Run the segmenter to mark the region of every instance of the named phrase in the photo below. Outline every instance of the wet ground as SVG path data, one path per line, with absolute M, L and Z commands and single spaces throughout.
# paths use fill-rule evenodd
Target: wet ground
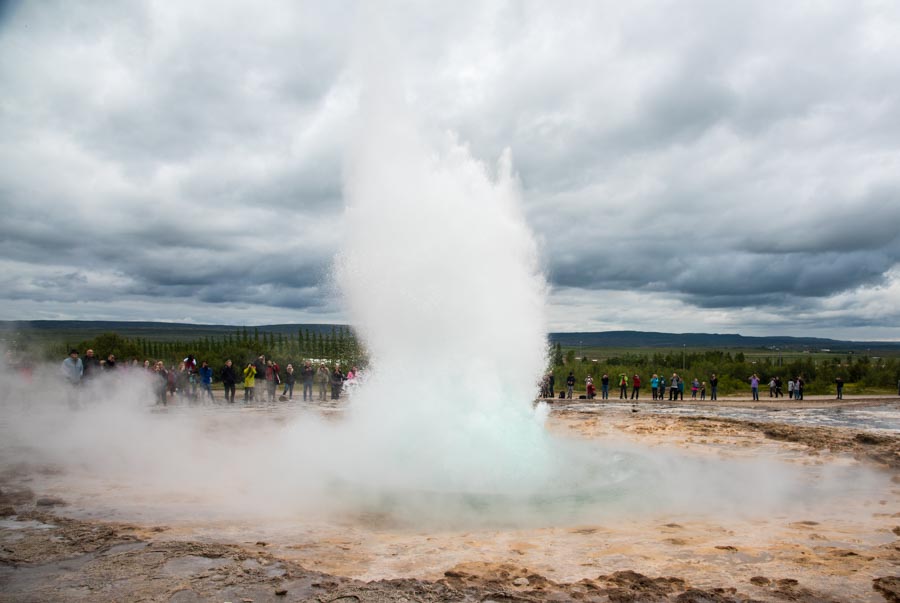
M 830 396 L 807 396 L 803 401 L 784 398 L 773 398 L 763 397 L 758 401 L 743 397 L 730 397 L 716 401 L 691 399 L 680 401 L 641 399 L 636 401 L 614 398 L 609 400 L 573 401 L 557 400 L 553 402 L 555 408 L 563 410 L 575 410 L 587 413 L 615 412 L 635 407 L 641 411 L 666 415 L 685 416 L 701 416 L 784 423 L 794 425 L 847 427 L 873 430 L 900 431 L 900 397 L 870 396 L 858 396 L 839 401 Z
M 91 469 L 13 459 L 6 448 L 0 464 L 0 601 L 572 601 L 900 601 L 900 437 L 890 425 L 897 408 L 891 399 L 818 402 L 822 409 L 799 406 L 772 411 L 740 400 L 714 406 L 631 404 L 575 404 L 555 407 L 546 427 L 555 438 L 621 452 L 624 465 L 645 463 L 648 470 L 632 483 L 627 472 L 604 505 L 591 500 L 578 515 L 550 514 L 484 522 L 437 522 L 404 516 L 402 507 L 342 509 L 338 512 L 236 513 L 202 492 L 153 494 L 153 487 L 91 474 Z M 316 408 L 295 403 L 281 406 L 174 408 L 153 411 L 163 422 L 180 415 L 207 417 L 211 428 L 239 436 L 241 427 L 260 421 L 278 426 L 296 411 Z M 852 422 L 836 426 L 822 418 L 848 414 Z M 698 495 L 673 501 L 672 492 L 694 490 Z M 340 422 L 340 403 L 326 411 Z M 633 484 L 647 482 L 652 484 L 628 496 Z M 766 490 L 767 496 L 751 497 L 753 490 Z M 738 489 L 737 498 L 720 489 Z

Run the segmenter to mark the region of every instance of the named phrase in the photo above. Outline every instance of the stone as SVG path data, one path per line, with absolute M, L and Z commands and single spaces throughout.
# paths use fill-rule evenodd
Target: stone
M 38 498 L 35 502 L 36 506 L 44 507 L 57 506 L 64 506 L 68 504 L 62 499 L 58 497 L 50 497 L 42 497 Z

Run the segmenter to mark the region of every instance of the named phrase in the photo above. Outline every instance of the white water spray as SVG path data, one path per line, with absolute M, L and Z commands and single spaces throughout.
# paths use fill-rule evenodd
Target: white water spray
M 449 134 L 438 149 L 430 148 L 416 130 L 405 104 L 371 97 L 346 173 L 346 237 L 334 272 L 352 322 L 365 343 L 372 360 L 371 375 L 352 403 L 351 432 L 361 436 L 358 451 L 367 458 L 392 465 L 392 485 L 412 489 L 511 492 L 534 482 L 548 469 L 543 427 L 532 406 L 540 374 L 546 365 L 545 282 L 539 268 L 537 245 L 525 221 L 508 151 L 502 155 L 494 175 Z

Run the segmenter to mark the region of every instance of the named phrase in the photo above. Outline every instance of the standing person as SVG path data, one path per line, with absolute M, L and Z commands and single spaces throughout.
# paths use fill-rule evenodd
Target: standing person
M 293 391 L 295 380 L 294 367 L 289 363 L 286 367 L 285 371 L 284 384 L 284 390 L 282 396 L 287 395 L 292 400 Z
M 628 381 L 626 373 L 621 373 L 619 377 L 620 399 L 627 399 L 628 395 L 627 390 Z
M 587 399 L 593 399 L 595 396 L 595 389 L 592 377 L 593 376 L 589 375 L 585 378 L 586 390 Z
M 803 391 L 804 381 L 801 376 L 798 375 L 795 380 L 795 399 L 799 400 L 803 400 Z
M 836 387 L 837 393 L 837 399 L 843 399 L 843 389 L 844 383 L 842 378 L 839 375 L 835 380 Z
M 759 400 L 759 384 L 760 380 L 758 376 L 754 373 L 749 379 L 752 394 L 752 398 L 755 402 Z
M 167 372 L 166 376 L 167 380 L 167 390 L 169 395 L 174 402 L 177 388 L 177 374 L 176 367 L 173 363 Z
M 268 402 L 274 402 L 278 383 L 279 383 L 279 378 L 277 370 L 273 361 L 271 360 L 267 360 L 264 374 L 264 378 L 266 383 L 266 394 Z
M 316 373 L 316 381 L 318 385 L 319 395 L 319 400 L 323 401 L 326 400 L 326 395 L 327 387 L 330 381 L 330 375 L 324 363 L 321 363 L 319 368 Z
M 199 374 L 197 369 L 195 367 L 192 371 L 189 367 L 187 370 L 187 374 L 188 382 L 190 387 L 190 391 L 189 395 L 190 399 L 194 401 L 198 400 L 198 394 Z
M 248 363 L 248 364 L 243 371 L 244 383 L 244 401 L 247 402 L 253 401 L 254 395 L 256 372 L 256 367 L 254 363 Z
M 81 383 L 84 372 L 83 362 L 79 357 L 79 353 L 77 349 L 71 349 L 67 358 L 62 361 L 61 369 L 62 375 L 70 386 L 76 387 Z
M 795 383 L 792 377 L 788 381 L 788 385 L 789 399 L 793 399 L 794 397 Z
M 710 377 L 711 396 L 710 399 L 713 400 L 717 400 L 717 394 L 718 380 L 717 376 L 714 372 Z
M 652 399 L 657 400 L 658 391 L 659 383 L 659 379 L 658 375 L 654 373 L 651 378 L 650 382 L 651 386 Z
M 254 362 L 254 365 L 256 369 L 256 374 L 259 378 L 263 378 L 265 374 L 266 368 L 266 359 L 265 355 L 260 354 Z
M 664 375 L 660 373 L 658 381 L 658 395 L 657 400 L 664 400 L 666 391 L 666 381 Z
M 669 401 L 676 401 L 678 397 L 678 388 L 679 378 L 677 373 L 673 373 L 670 382 Z
M 683 378 L 679 377 L 678 382 L 678 396 L 683 402 L 684 398 L 684 395 L 685 383 Z
M 204 360 L 201 364 L 199 371 L 202 389 L 208 396 L 211 401 L 215 401 L 215 399 L 211 387 L 213 376 L 213 371 L 211 367 L 209 367 L 208 362 Z
M 78 406 L 78 388 L 83 377 L 83 363 L 79 356 L 79 352 L 75 349 L 71 349 L 68 357 L 63 360 L 60 369 L 62 375 L 69 387 L 67 393 L 67 400 L 70 407 L 74 408 Z
M 632 386 L 631 399 L 639 399 L 639 393 L 641 385 L 641 380 L 638 374 L 634 374 L 632 378 Z
M 610 379 L 608 374 L 604 373 L 601 379 L 601 383 L 602 399 L 607 400 L 609 399 L 609 383 Z
M 692 394 L 691 399 L 696 401 L 698 392 L 700 388 L 700 384 L 697 378 L 695 376 L 692 380 L 692 384 L 691 389 Z
M 780 376 L 775 376 L 775 394 L 776 398 L 779 397 L 783 397 L 782 385 L 782 381 Z
M 311 365 L 311 363 L 308 359 L 301 370 L 301 377 L 303 384 L 303 400 L 306 401 L 308 395 L 311 402 L 313 398 L 313 383 L 315 372 Z
M 190 354 L 182 361 L 185 367 L 189 371 L 194 371 L 197 367 L 197 362 L 195 356 L 192 354 Z
M 114 354 L 109 354 L 107 358 L 106 362 L 104 366 L 104 370 L 113 372 L 116 368 L 116 358 Z
M 152 367 L 151 373 L 153 376 L 154 381 L 153 386 L 157 396 L 157 404 L 167 405 L 168 374 L 162 361 L 157 361 Z
M 93 349 L 87 349 L 83 362 L 83 381 L 87 382 L 93 378 L 100 374 L 101 369 L 99 359 L 96 357 Z
M 570 371 L 567 377 L 566 384 L 567 388 L 566 391 L 566 395 L 567 399 L 572 399 L 573 397 L 575 381 L 574 372 Z
M 700 400 L 705 400 L 706 398 L 706 382 L 704 381 L 705 382 L 701 382 L 700 391 Z
M 549 396 L 551 399 L 555 397 L 554 388 L 555 390 L 555 376 L 552 370 L 548 376 L 548 382 Z
M 225 395 L 225 402 L 234 403 L 237 377 L 231 359 L 227 359 L 224 366 L 221 371 L 221 379 L 223 384 Z
M 768 383 L 770 394 L 770 398 L 775 397 L 776 397 L 776 381 L 774 377 L 772 377 L 771 379 L 770 377 L 769 385 Z
M 331 400 L 339 400 L 345 377 L 341 371 L 339 365 L 335 365 L 333 372 L 331 374 Z

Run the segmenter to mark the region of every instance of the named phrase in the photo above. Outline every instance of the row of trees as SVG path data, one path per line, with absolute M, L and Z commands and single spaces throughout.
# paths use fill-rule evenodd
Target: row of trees
M 304 329 L 287 335 L 244 328 L 220 337 L 204 337 L 190 341 L 159 341 L 140 338 L 127 338 L 115 333 L 105 333 L 76 344 L 69 342 L 52 346 L 50 352 L 54 358 L 63 357 L 73 346 L 83 354 L 88 349 L 93 349 L 98 358 L 105 359 L 112 353 L 120 364 L 136 359 L 141 363 L 146 359 L 163 361 L 167 366 L 176 365 L 188 355 L 192 355 L 199 361 L 206 360 L 217 372 L 228 358 L 238 366 L 245 365 L 263 354 L 268 358 L 273 358 L 283 366 L 289 363 L 297 365 L 307 359 L 332 365 L 338 363 L 344 366 L 360 366 L 365 364 L 366 358 L 358 339 L 351 331 L 343 327 L 333 327 L 330 333 L 314 332 Z
M 835 379 L 841 376 L 849 392 L 861 393 L 894 389 L 900 380 L 900 358 L 872 358 L 866 355 L 826 356 L 807 355 L 786 359 L 779 357 L 747 357 L 744 353 L 714 350 L 689 351 L 631 352 L 598 360 L 577 359 L 575 350 L 564 350 L 559 343 L 550 349 L 551 369 L 556 379 L 557 389 L 564 384 L 570 370 L 574 373 L 579 388 L 583 388 L 585 378 L 590 374 L 597 382 L 604 373 L 610 375 L 612 385 L 617 385 L 619 375 L 626 374 L 630 383 L 632 375 L 640 374 L 645 390 L 653 373 L 665 375 L 668 380 L 676 372 L 689 383 L 694 378 L 708 382 L 711 374 L 718 374 L 720 394 L 747 392 L 749 376 L 755 373 L 762 379 L 763 390 L 771 377 L 780 376 L 785 387 L 788 379 L 802 374 L 809 394 L 833 393 Z M 76 344 L 69 342 L 53 346 L 48 351 L 52 358 L 62 358 L 72 346 L 83 352 L 91 347 L 101 360 L 112 354 L 121 362 L 152 360 L 162 360 L 170 367 L 191 353 L 199 360 L 206 360 L 217 371 L 229 357 L 238 367 L 264 354 L 283 365 L 290 363 L 297 365 L 307 359 L 346 366 L 363 366 L 367 363 L 364 350 L 353 332 L 343 327 L 333 327 L 330 332 L 316 332 L 305 329 L 287 335 L 244 328 L 220 337 L 205 337 L 189 341 L 158 341 L 141 338 L 127 338 L 114 333 L 106 333 Z
M 641 375 L 642 389 L 648 389 L 652 373 L 664 375 L 668 381 L 675 372 L 689 383 L 695 378 L 708 382 L 711 374 L 715 373 L 719 379 L 719 393 L 724 394 L 749 392 L 748 378 L 755 373 L 761 378 L 764 392 L 771 377 L 781 377 L 786 395 L 787 380 L 801 375 L 805 382 L 805 392 L 812 394 L 834 393 L 835 378 L 841 377 L 847 386 L 846 392 L 864 393 L 896 389 L 900 380 L 900 358 L 872 358 L 866 355 L 832 356 L 821 358 L 810 355 L 786 359 L 782 357 L 748 357 L 742 352 L 734 353 L 716 350 L 641 353 L 633 352 L 596 361 L 586 358 L 576 359 L 575 350 L 564 351 L 559 344 L 552 347 L 551 362 L 557 386 L 564 385 L 570 370 L 574 372 L 577 385 L 583 389 L 585 378 L 590 374 L 599 388 L 599 376 L 609 374 L 612 386 L 617 386 L 619 375 L 626 374 L 630 385 L 633 374 Z

